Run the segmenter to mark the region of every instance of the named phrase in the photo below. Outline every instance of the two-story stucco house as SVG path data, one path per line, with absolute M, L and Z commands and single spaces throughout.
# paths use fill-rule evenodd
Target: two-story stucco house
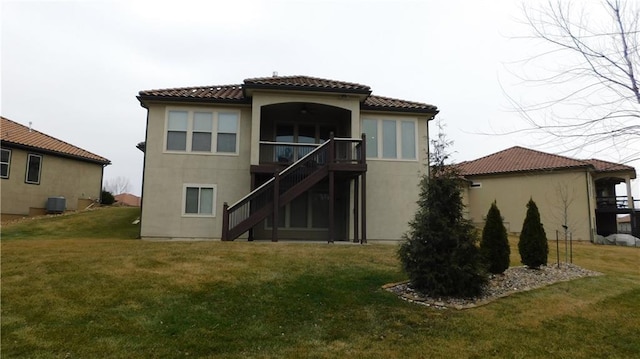
M 247 79 L 241 84 L 140 91 L 138 99 L 147 112 L 141 228 L 141 238 L 190 239 L 258 239 L 373 240 L 399 240 L 415 212 L 420 174 L 427 170 L 428 123 L 438 112 L 436 106 L 373 95 L 368 85 L 303 76 L 273 77 Z
M 48 209 L 49 199 L 55 199 L 56 206 L 63 206 L 53 210 L 57 211 L 82 209 L 100 198 L 104 167 L 111 162 L 105 158 L 1 116 L 0 135 L 1 154 L 0 167 L 1 201 L 1 213 L 3 221 L 26 216 L 45 214 Z
M 476 225 L 482 226 L 486 215 L 492 202 L 496 201 L 509 232 L 520 233 L 526 213 L 526 205 L 531 197 L 536 203 L 548 238 L 555 239 L 556 230 L 563 239 L 566 225 L 574 240 L 588 240 L 593 241 L 596 234 L 606 236 L 617 232 L 617 215 L 628 214 L 633 220 L 633 234 L 640 237 L 640 215 L 639 202 L 632 197 L 630 181 L 636 178 L 635 168 L 626 165 L 594 159 L 580 160 L 520 147 L 513 147 L 478 159 L 461 163 L 457 165 L 461 175 L 468 181 L 463 193 L 464 201 L 468 216 Z M 626 183 L 626 194 L 621 196 L 616 195 L 616 185 Z

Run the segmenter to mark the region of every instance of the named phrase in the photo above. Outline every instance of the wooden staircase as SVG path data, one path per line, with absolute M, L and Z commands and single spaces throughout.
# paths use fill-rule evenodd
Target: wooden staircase
M 284 206 L 329 176 L 332 184 L 334 171 L 355 171 L 361 173 L 366 172 L 365 153 L 364 148 L 365 140 L 364 135 L 361 139 L 337 138 L 333 137 L 281 171 L 277 172 L 266 182 L 232 205 L 224 203 L 223 212 L 223 228 L 221 237 L 223 241 L 232 241 L 258 224 L 271 215 L 274 223 L 278 223 L 278 209 Z M 277 240 L 277 226 L 274 227 L 273 241 Z M 331 217 L 333 211 L 329 211 Z

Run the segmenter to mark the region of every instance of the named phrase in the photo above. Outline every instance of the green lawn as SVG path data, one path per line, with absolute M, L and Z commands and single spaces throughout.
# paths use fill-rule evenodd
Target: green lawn
M 380 288 L 383 284 L 404 280 L 392 245 L 315 244 L 255 242 L 152 242 L 136 240 L 138 228 L 130 223 L 139 215 L 134 208 L 109 208 L 78 214 L 22 222 L 2 227 L 1 348 L 3 358 L 283 358 L 625 358 L 640 357 L 640 249 L 584 244 L 574 245 L 574 263 L 607 275 L 585 278 L 507 297 L 482 307 L 462 311 L 433 309 L 405 302 Z M 512 247 L 512 264 L 518 265 L 517 249 Z M 549 260 L 555 260 L 554 244 Z

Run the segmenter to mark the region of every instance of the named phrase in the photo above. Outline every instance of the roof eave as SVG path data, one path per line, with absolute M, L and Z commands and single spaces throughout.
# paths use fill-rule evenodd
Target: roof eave
M 476 173 L 466 174 L 468 173 L 462 173 L 462 176 L 466 177 L 481 176 L 496 176 L 501 175 L 520 174 L 524 173 L 545 172 L 553 172 L 569 170 L 584 169 L 588 169 L 593 167 L 590 165 L 586 165 L 582 166 L 572 166 L 568 167 L 548 168 L 534 169 L 524 170 L 504 171 L 498 172 Z
M 111 164 L 111 161 L 107 159 L 103 160 L 93 159 L 81 156 L 66 153 L 45 149 L 39 147 L 31 146 L 4 140 L 0 141 L 3 146 L 10 148 L 14 148 L 46 154 L 56 155 L 55 156 L 67 158 L 98 164 L 105 166 Z
M 237 99 L 202 98 L 185 97 L 167 96 L 161 96 L 141 95 L 135 96 L 139 101 L 142 107 L 148 108 L 149 102 L 158 102 L 187 103 L 211 103 L 234 104 L 250 104 L 251 100 L 247 98 Z
M 391 107 L 371 106 L 365 105 L 361 105 L 360 109 L 361 111 L 382 112 L 404 113 L 417 114 L 429 114 L 433 116 L 429 120 L 433 119 L 440 111 L 436 108 L 432 109 L 428 108 L 409 108 Z

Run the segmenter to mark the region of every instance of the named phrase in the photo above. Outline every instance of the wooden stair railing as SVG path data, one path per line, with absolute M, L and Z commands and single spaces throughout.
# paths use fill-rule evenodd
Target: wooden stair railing
M 328 176 L 332 166 L 341 164 L 362 165 L 366 170 L 364 148 L 365 135 L 361 139 L 343 138 L 331 138 L 289 166 L 277 173 L 270 179 L 231 206 L 224 202 L 222 237 L 222 241 L 232 241 L 274 213 L 280 207 L 284 206 Z
M 274 198 L 278 203 L 278 208 L 285 205 L 323 179 L 328 174 L 329 150 L 333 142 L 329 140 L 280 172 L 237 202 L 230 206 L 225 203 L 223 210 L 223 219 L 222 240 L 227 241 L 233 240 L 273 213 L 274 209 Z M 277 191 L 278 195 L 273 194 Z

